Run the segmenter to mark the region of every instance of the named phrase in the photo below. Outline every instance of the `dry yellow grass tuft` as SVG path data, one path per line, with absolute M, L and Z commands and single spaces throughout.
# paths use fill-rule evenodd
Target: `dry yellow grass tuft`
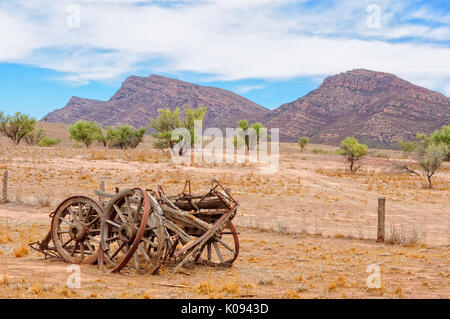
M 32 295 L 35 295 L 40 296 L 44 295 L 44 289 L 41 285 L 37 284 L 36 284 L 28 288 L 28 293 Z
M 204 294 L 209 294 L 214 292 L 214 288 L 213 285 L 209 282 L 204 281 L 195 286 L 194 289 L 197 293 Z
M 289 290 L 284 294 L 284 298 L 289 299 L 299 299 L 300 297 L 300 296 L 297 292 L 292 290 Z
M 394 291 L 394 294 L 398 296 L 397 297 L 401 298 L 402 296 L 403 298 L 403 291 L 401 287 L 396 287 Z
M 221 289 L 221 292 L 232 294 L 234 293 L 235 294 L 239 292 L 239 287 L 236 282 L 232 283 L 231 283 L 223 285 Z
M 14 250 L 13 254 L 16 258 L 20 258 L 28 255 L 29 253 L 28 247 L 24 244 L 22 244 L 22 245 L 18 247 Z

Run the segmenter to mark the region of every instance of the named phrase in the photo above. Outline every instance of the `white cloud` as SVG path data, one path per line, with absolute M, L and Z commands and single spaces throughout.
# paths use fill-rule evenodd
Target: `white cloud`
M 372 2 L 351 1 L 329 7 L 316 5 L 308 9 L 292 7 L 294 0 L 241 0 L 165 1 L 149 1 L 147 5 L 136 5 L 129 1 L 80 1 L 18 0 L 0 5 L 0 61 L 10 61 L 54 69 L 65 73 L 64 80 L 79 83 L 86 83 L 93 80 L 107 81 L 139 70 L 143 64 L 151 64 L 151 71 L 171 73 L 190 71 L 207 75 L 215 80 L 262 79 L 284 79 L 303 76 L 319 77 L 356 68 L 365 68 L 398 74 L 411 81 L 446 93 L 450 92 L 450 49 L 447 42 L 450 38 L 448 25 L 435 27 L 398 22 L 398 13 L 405 8 L 406 2 L 377 1 L 382 8 L 382 29 L 370 31 L 365 24 L 367 16 L 366 5 Z M 68 15 L 66 8 L 69 3 L 80 4 L 81 24 L 80 29 L 70 29 L 65 25 Z M 410 43 L 393 43 L 388 40 L 415 37 Z M 435 43 L 425 43 L 424 39 L 439 41 Z M 410 16 L 423 14 L 415 10 Z M 439 15 L 440 20 L 447 18 Z
M 264 88 L 266 86 L 262 85 L 250 85 L 248 86 L 243 86 L 236 89 L 234 91 L 240 94 L 247 93 L 253 90 L 259 90 Z

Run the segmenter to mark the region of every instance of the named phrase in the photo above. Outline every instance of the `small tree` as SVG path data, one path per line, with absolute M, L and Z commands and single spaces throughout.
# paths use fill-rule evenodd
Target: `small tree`
M 297 142 L 300 148 L 302 153 L 304 149 L 309 142 L 309 138 L 305 136 L 301 137 L 300 137 Z
M 31 132 L 32 132 L 36 124 L 36 120 L 24 114 L 17 112 L 13 115 L 4 116 L 4 112 L 0 112 L 0 134 L 4 135 L 13 141 L 16 146 L 19 145 L 20 141 Z
M 429 185 L 429 188 L 432 188 L 431 178 L 440 167 L 443 161 L 448 153 L 448 147 L 443 143 L 436 144 L 434 143 L 429 143 L 420 147 L 417 153 L 417 161 L 420 166 L 426 174 Z
M 249 127 L 254 129 L 256 133 L 256 143 L 258 147 L 260 143 L 260 131 L 265 128 L 263 124 L 259 122 L 258 122 L 251 124 Z
M 200 138 L 201 140 L 201 136 L 196 136 L 194 133 L 194 127 L 195 121 L 203 121 L 204 118 L 206 114 L 207 110 L 205 107 L 200 106 L 200 107 L 194 109 L 190 109 L 186 108 L 184 110 L 186 114 L 185 117 L 182 122 L 181 127 L 185 128 L 190 132 L 191 140 L 191 147 L 197 140 L 198 142 Z
M 203 120 L 207 110 L 205 107 L 200 106 L 200 107 L 193 109 L 184 108 L 185 116 L 181 121 L 179 114 L 181 109 L 176 108 L 173 112 L 168 108 L 158 110 L 159 114 L 156 119 L 151 119 L 149 126 L 157 131 L 151 135 L 159 140 L 153 143 L 155 147 L 160 149 L 171 148 L 171 149 L 182 140 L 182 135 L 177 139 L 172 139 L 172 132 L 178 128 L 185 128 L 190 132 L 191 138 L 191 145 L 195 144 L 195 139 L 200 137 L 194 135 L 194 124 L 196 120 Z M 184 148 L 180 148 L 180 155 L 182 155 Z
M 148 127 L 155 129 L 157 132 L 150 134 L 154 137 L 158 139 L 154 144 L 155 147 L 160 149 L 171 148 L 178 142 L 176 141 L 172 141 L 172 131 L 180 127 L 181 123 L 179 117 L 179 108 L 177 108 L 172 112 L 168 107 L 163 109 L 158 109 L 158 115 L 156 119 L 151 119 Z
M 36 130 L 36 129 L 31 132 L 27 134 L 24 138 L 25 143 L 32 146 L 34 145 L 38 145 L 45 137 L 45 134 L 43 129 Z
M 141 143 L 146 132 L 145 128 L 138 129 L 134 129 L 129 125 L 127 124 L 123 126 L 118 126 L 117 129 L 108 129 L 108 134 L 107 132 L 108 139 L 111 139 L 111 143 L 115 143 L 122 149 L 131 148 L 135 148 Z M 109 137 L 108 135 L 109 132 Z
M 243 138 L 245 142 L 246 149 L 249 150 L 250 148 L 249 142 L 249 138 L 248 134 L 245 134 L 245 133 L 249 127 L 249 123 L 248 120 L 247 120 L 243 119 L 245 120 L 240 120 L 238 123 L 238 128 L 242 129 L 244 136 Z M 239 137 L 236 138 L 239 139 Z M 241 136 L 240 138 L 242 138 Z
M 450 160 L 450 125 L 445 125 L 447 126 L 443 126 L 440 130 L 436 130 L 430 137 L 433 143 L 437 144 L 442 143 L 446 145 L 449 151 L 447 155 L 447 160 Z
M 244 119 L 238 122 L 238 128 L 240 129 L 237 134 L 234 138 L 234 143 L 235 147 L 240 147 L 244 145 L 247 150 L 254 149 L 255 145 L 259 146 L 261 138 L 261 130 L 265 128 L 263 124 L 259 122 L 254 123 L 250 125 L 248 121 Z M 253 129 L 255 133 L 255 140 L 250 138 L 250 134 L 249 129 Z M 266 136 L 267 140 L 271 136 Z
M 70 138 L 82 143 L 88 148 L 89 148 L 91 144 L 100 137 L 102 133 L 101 129 L 96 122 L 92 121 L 84 121 L 80 120 L 74 124 L 69 127 Z
M 360 144 L 356 138 L 352 137 L 346 137 L 340 144 L 338 154 L 345 156 L 347 160 L 350 164 L 350 169 L 352 173 L 356 172 L 360 167 L 360 166 L 355 167 L 355 163 L 361 159 L 368 154 L 368 147 L 364 144 Z
M 403 151 L 403 158 L 408 158 L 411 153 L 417 148 L 417 144 L 411 141 L 404 141 L 401 139 L 399 139 L 397 145 L 399 149 Z

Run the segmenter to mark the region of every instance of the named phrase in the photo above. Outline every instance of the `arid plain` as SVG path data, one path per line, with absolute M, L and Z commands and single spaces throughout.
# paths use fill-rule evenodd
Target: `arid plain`
M 15 147 L 6 139 L 0 138 L 0 173 L 7 169 L 9 174 L 8 203 L 0 204 L 0 298 L 41 298 L 341 298 L 450 298 L 450 292 L 450 214 L 450 166 L 447 161 L 434 178 L 434 189 L 426 189 L 426 179 L 398 169 L 406 161 L 398 150 L 370 150 L 357 174 L 350 174 L 343 158 L 335 153 L 336 147 L 321 145 L 308 145 L 303 153 L 296 144 L 281 143 L 279 170 L 276 174 L 261 174 L 258 164 L 208 164 L 174 165 L 166 154 L 152 148 L 150 137 L 135 150 L 110 150 L 97 145 L 87 149 L 73 148 L 65 125 L 40 123 L 51 137 L 61 138 L 62 144 L 52 148 L 21 146 Z M 114 187 L 125 188 L 139 186 L 151 188 L 161 184 L 168 193 L 178 193 L 188 178 L 197 192 L 207 191 L 211 178 L 217 178 L 229 187 L 241 206 L 233 222 L 239 233 L 241 247 L 238 258 L 231 268 L 224 269 L 195 266 L 173 275 L 167 266 L 156 276 L 129 273 L 113 274 L 94 265 L 81 265 L 81 289 L 66 288 L 67 265 L 60 261 L 45 260 L 37 253 L 29 250 L 26 244 L 44 237 L 50 226 L 49 214 L 65 198 L 74 195 L 93 195 L 101 180 L 105 181 L 107 191 L 112 192 Z M 377 201 L 381 197 L 386 198 L 386 232 L 410 239 L 409 245 L 376 243 Z M 381 288 L 367 288 L 368 267 L 375 264 L 381 268 Z

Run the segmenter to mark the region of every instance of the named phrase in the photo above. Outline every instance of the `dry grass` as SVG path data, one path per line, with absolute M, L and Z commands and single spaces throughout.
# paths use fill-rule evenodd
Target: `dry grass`
M 24 244 L 21 245 L 15 249 L 13 253 L 14 257 L 19 258 L 27 256 L 29 254 L 29 250 L 27 246 Z
M 410 246 L 416 246 L 421 245 L 424 241 L 426 236 L 426 232 L 421 230 L 414 225 L 408 226 L 402 225 L 398 226 L 394 225 L 389 225 L 386 230 L 385 238 L 385 242 L 391 244 L 396 244 Z

